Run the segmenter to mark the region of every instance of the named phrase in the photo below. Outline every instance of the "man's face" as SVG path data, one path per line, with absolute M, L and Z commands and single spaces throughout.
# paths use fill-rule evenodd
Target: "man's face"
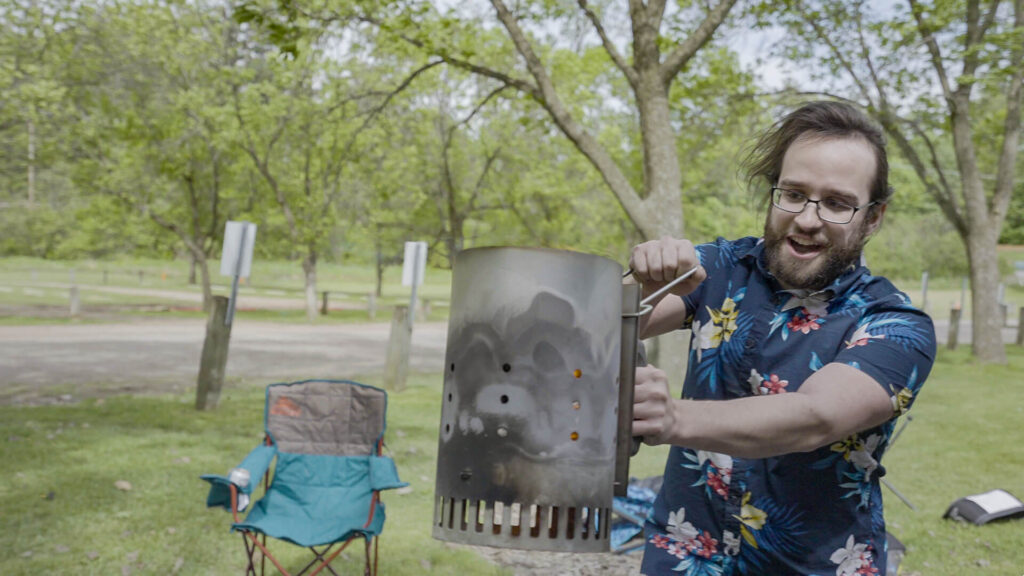
M 765 225 L 765 250 L 769 269 L 785 289 L 821 290 L 837 278 L 845 269 L 859 260 L 862 249 L 868 238 L 880 224 L 885 206 L 859 210 L 848 224 L 834 224 L 819 219 L 815 204 L 808 204 L 801 213 L 789 213 L 770 205 Z M 784 155 L 778 187 L 801 192 L 812 200 L 834 198 L 852 206 L 863 206 L 869 202 L 871 184 L 876 170 L 876 161 L 869 144 L 859 137 L 829 138 L 802 136 L 792 143 Z

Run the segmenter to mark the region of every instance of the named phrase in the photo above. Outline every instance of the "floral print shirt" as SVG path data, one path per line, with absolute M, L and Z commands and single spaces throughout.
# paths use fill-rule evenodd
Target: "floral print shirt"
M 679 574 L 687 576 L 767 575 L 885 575 L 885 531 L 879 478 L 886 473 L 880 461 L 891 437 L 896 418 L 910 407 L 932 366 L 936 347 L 933 323 L 886 279 L 872 276 L 864 266 L 852 267 L 825 289 L 812 294 L 784 291 L 767 271 L 762 239 L 746 238 L 700 245 L 696 250 L 709 276 L 694 293 L 684 299 L 689 316 L 684 327 L 692 329 L 689 365 L 683 391 L 683 398 L 723 400 L 747 396 L 793 393 L 818 369 L 831 362 L 845 363 L 871 376 L 891 397 L 894 416 L 888 422 L 813 451 L 753 460 L 673 446 L 666 467 L 663 486 L 645 528 L 646 548 L 641 572 L 646 575 Z

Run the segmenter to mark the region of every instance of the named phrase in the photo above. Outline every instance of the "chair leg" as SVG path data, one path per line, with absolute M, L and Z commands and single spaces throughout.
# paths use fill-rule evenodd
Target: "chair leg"
M 256 572 L 254 562 L 254 552 L 255 546 L 250 544 L 244 533 L 242 533 L 241 536 L 246 550 L 247 558 L 246 576 L 256 576 Z
M 350 539 L 346 541 L 328 557 L 324 560 L 321 556 L 321 564 L 308 576 L 315 576 L 322 570 L 326 568 L 337 576 L 333 569 L 329 565 L 352 541 L 351 537 Z M 329 550 L 333 543 L 325 551 Z M 314 552 L 316 554 L 315 549 Z
M 374 539 L 374 556 L 373 567 L 372 572 L 374 576 L 378 573 L 378 563 L 379 541 L 379 534 L 378 537 Z
M 328 563 L 335 557 L 333 555 L 330 560 L 325 560 L 325 555 L 333 548 L 334 544 L 325 546 L 322 552 L 318 552 L 314 547 L 307 547 L 314 554 L 314 559 L 295 575 L 298 576 L 302 576 L 308 570 L 318 563 L 318 562 L 322 564 L 317 570 L 318 571 L 325 568 L 335 576 L 339 576 Z M 317 574 L 315 572 L 311 574 Z
M 266 556 L 264 553 L 261 557 L 261 576 L 265 576 L 266 570 L 265 572 L 266 562 Z M 264 532 L 262 535 L 262 543 L 265 549 L 266 545 L 266 541 L 267 537 Z
M 371 571 L 370 556 L 370 552 L 371 538 L 364 535 L 365 551 L 365 563 L 364 576 L 372 576 L 373 572 Z

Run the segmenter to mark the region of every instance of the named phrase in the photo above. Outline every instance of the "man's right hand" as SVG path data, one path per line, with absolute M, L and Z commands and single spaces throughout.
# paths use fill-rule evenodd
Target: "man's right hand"
M 643 285 L 643 292 L 645 297 L 655 292 L 673 280 L 699 265 L 699 261 L 693 243 L 684 239 L 676 239 L 666 236 L 659 240 L 649 241 L 638 245 L 633 249 L 629 264 L 637 281 Z M 672 288 L 670 293 L 683 297 L 693 292 L 708 275 L 702 266 L 693 275 Z

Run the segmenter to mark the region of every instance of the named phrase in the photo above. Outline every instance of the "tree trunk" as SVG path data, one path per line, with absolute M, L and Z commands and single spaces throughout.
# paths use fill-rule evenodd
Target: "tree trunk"
M 192 283 L 194 284 L 195 269 L 198 268 L 202 279 L 203 303 L 203 310 L 208 313 L 212 310 L 213 298 L 208 261 L 204 253 L 190 245 L 189 250 L 192 268 L 191 277 Z
M 641 231 L 648 240 L 667 235 L 680 238 L 685 236 L 681 197 L 681 186 L 682 178 L 676 148 L 676 138 L 671 123 L 667 89 L 659 78 L 657 67 L 649 73 L 641 72 L 636 94 L 642 136 L 645 198 L 644 202 L 650 209 L 650 214 L 655 215 L 655 224 Z
M 1006 363 L 1006 357 L 1001 331 L 996 293 L 999 280 L 997 247 L 1000 222 L 993 223 L 989 210 L 989 204 L 977 162 L 971 125 L 969 92 L 960 89 L 951 100 L 951 123 L 954 147 L 960 176 L 966 214 L 967 230 L 965 241 L 969 258 L 972 292 L 972 352 L 980 361 L 988 363 Z
M 999 307 L 996 297 L 999 281 L 997 238 L 991 229 L 973 230 L 966 242 L 970 260 L 972 316 L 972 352 L 981 362 L 1005 364 L 1007 360 L 1002 336 Z
M 30 119 L 27 124 L 28 136 L 28 144 L 27 191 L 27 201 L 30 206 L 34 205 L 35 201 L 35 182 L 36 178 L 35 155 L 35 149 L 36 145 L 35 136 L 35 123 Z
M 196 276 L 197 260 L 195 256 L 190 252 L 189 255 L 190 260 L 189 275 L 188 283 L 191 285 L 195 285 L 197 280 Z
M 375 294 L 378 298 L 382 296 L 382 289 L 384 268 L 382 252 L 378 243 L 376 254 L 376 275 Z
M 302 262 L 302 266 L 304 273 L 307 318 L 311 322 L 315 321 L 318 313 L 317 304 L 316 277 L 316 262 L 317 258 L 315 249 L 310 249 L 306 256 Z

